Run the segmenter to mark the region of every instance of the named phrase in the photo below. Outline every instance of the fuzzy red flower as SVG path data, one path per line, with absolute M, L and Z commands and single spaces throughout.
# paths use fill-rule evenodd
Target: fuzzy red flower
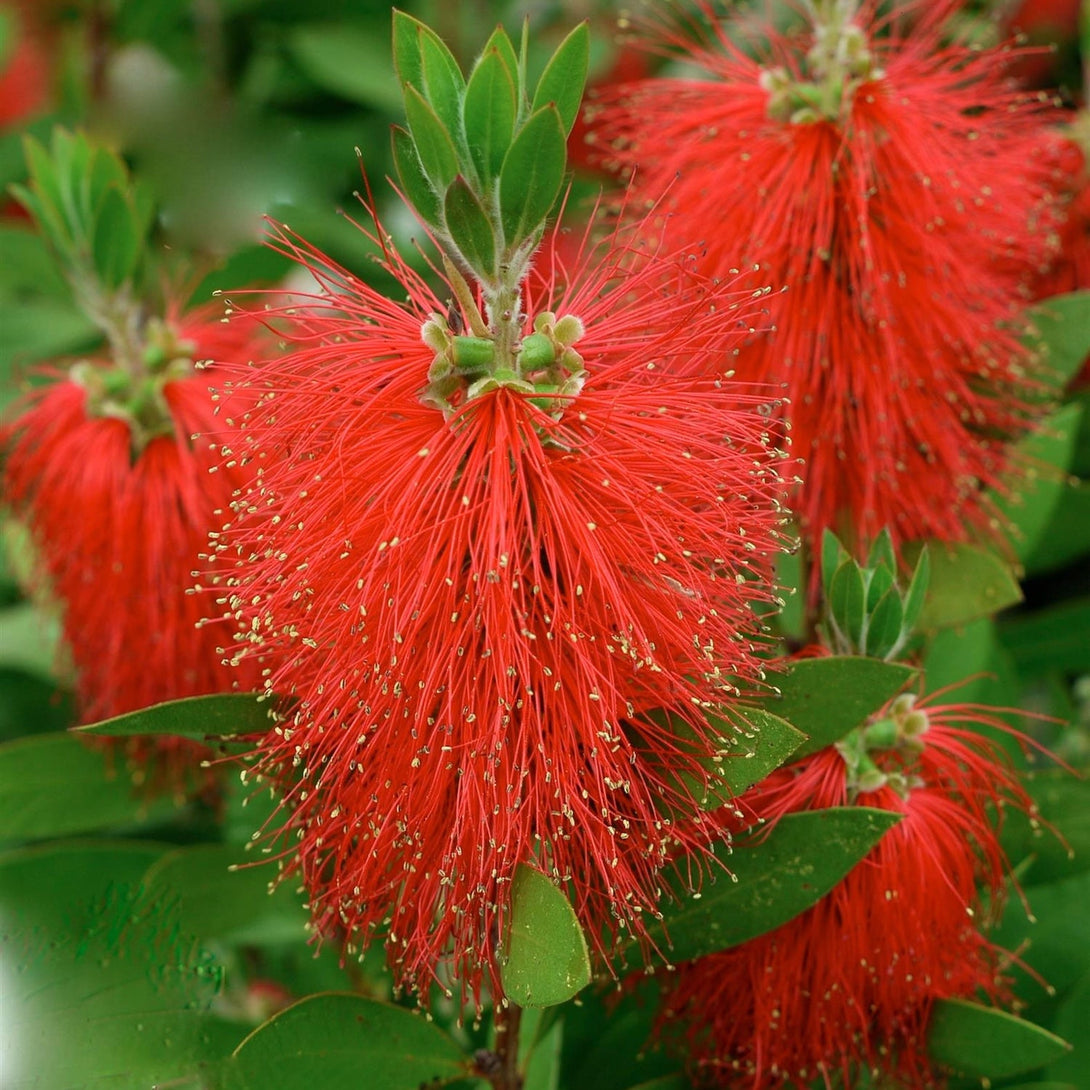
M 1046 107 L 1020 97 L 1004 83 L 1005 52 L 942 44 L 940 30 L 955 4 L 898 4 L 891 22 L 879 18 L 874 3 L 862 3 L 854 21 L 834 24 L 849 4 L 816 4 L 832 21 L 806 37 L 766 27 L 767 60 L 751 60 L 732 38 L 733 24 L 705 32 L 669 21 L 649 30 L 651 48 L 679 47 L 714 80 L 646 80 L 607 100 L 599 117 L 598 144 L 613 149 L 641 192 L 653 194 L 668 186 L 669 231 L 708 253 L 713 269 L 751 268 L 752 283 L 787 289 L 770 300 L 775 332 L 755 337 L 735 361 L 739 377 L 786 383 L 794 451 L 804 462 L 804 484 L 793 503 L 807 533 L 817 541 L 826 527 L 859 544 L 888 526 L 897 544 L 914 539 L 962 540 L 975 531 L 991 536 L 995 513 L 985 490 L 1002 486 L 1009 467 L 1008 441 L 1026 429 L 1025 373 L 1033 362 L 1019 341 L 1020 274 L 1029 253 L 1040 263 L 1046 244 L 1029 229 L 1044 193 L 1046 167 L 1032 153 Z
M 275 241 L 314 273 L 325 291 L 271 309 L 292 351 L 241 379 L 266 397 L 242 423 L 245 440 L 235 449 L 260 475 L 223 537 L 221 559 L 244 650 L 271 657 L 270 689 L 296 700 L 290 722 L 264 741 L 258 769 L 285 784 L 289 828 L 299 837 L 283 864 L 305 880 L 314 917 L 364 942 L 383 931 L 398 980 L 419 988 L 449 953 L 458 977 L 478 997 L 485 977 L 495 984 L 512 874 L 521 862 L 537 867 L 566 887 L 594 942 L 641 923 L 658 899 L 657 870 L 679 850 L 703 850 L 707 837 L 691 822 L 683 832 L 669 815 L 696 809 L 679 773 L 705 778 L 701 761 L 723 745 L 710 734 L 700 707 L 761 676 L 753 603 L 768 601 L 771 557 L 778 547 L 780 485 L 767 435 L 768 393 L 712 374 L 714 358 L 726 363 L 739 296 L 670 257 L 630 254 L 619 242 L 597 262 L 556 276 L 571 286 L 556 295 L 540 280 L 527 289 L 524 349 L 535 329 L 577 348 L 587 370 L 556 393 L 489 381 L 443 408 L 430 388 L 446 305 L 388 248 L 383 262 L 408 295 L 394 303 L 283 230 Z M 693 729 L 689 742 L 651 721 L 631 730 L 627 721 L 650 708 L 667 708 Z M 684 377 L 676 362 L 696 356 L 707 362 Z M 450 318 L 455 329 L 472 317 L 464 311 Z
M 939 1080 L 926 1055 L 925 1036 L 932 1006 L 938 998 L 986 996 L 997 1002 L 1008 996 L 1002 974 L 1004 956 L 980 931 L 978 883 L 988 889 L 993 905 L 1002 901 L 1007 870 L 994 822 L 1005 804 L 1029 812 L 1031 803 L 999 748 L 976 731 L 981 725 L 1006 729 L 989 708 L 919 702 L 907 695 L 895 699 L 885 716 L 852 739 L 776 772 L 743 797 L 743 803 L 772 821 L 792 812 L 848 805 L 872 806 L 903 814 L 902 819 L 829 895 L 794 920 L 755 940 L 684 965 L 667 983 L 665 1032 L 685 1035 L 693 1065 L 710 1084 L 764 1088 L 804 1085 L 816 1079 L 852 1085 L 867 1070 L 918 1088 Z
M 28 526 L 36 549 L 38 587 L 61 608 L 65 648 L 71 657 L 80 721 L 93 722 L 169 699 L 259 685 L 259 672 L 251 667 L 242 676 L 223 662 L 231 630 L 222 626 L 199 627 L 206 604 L 190 592 L 210 530 L 219 525 L 243 474 L 238 469 L 223 469 L 208 433 L 223 427 L 215 420 L 208 373 L 194 371 L 193 362 L 243 355 L 254 350 L 256 323 L 224 325 L 216 308 L 187 314 L 165 323 L 151 340 L 164 370 L 132 382 L 109 359 L 80 363 L 51 385 L 34 390 L 22 414 L 5 429 L 4 494 L 14 514 Z M 179 739 L 134 738 L 118 745 L 140 776 L 145 773 L 169 787 L 181 787 L 207 750 Z

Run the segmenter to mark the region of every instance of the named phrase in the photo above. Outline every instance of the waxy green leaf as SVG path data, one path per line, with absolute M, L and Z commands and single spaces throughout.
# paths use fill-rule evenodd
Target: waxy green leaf
M 447 231 L 469 265 L 482 280 L 490 280 L 495 276 L 497 269 L 497 247 L 491 223 L 487 213 L 474 193 L 460 174 L 447 189 L 444 204 L 444 214 Z
M 405 85 L 405 106 L 408 123 L 420 162 L 428 179 L 437 191 L 444 191 L 457 174 L 459 169 L 458 156 L 450 135 L 433 109 L 413 86 Z
M 1049 298 L 1030 309 L 1029 316 L 1038 334 L 1038 340 L 1046 352 L 1045 368 L 1054 376 L 1058 388 L 1066 385 L 1077 374 L 1090 353 L 1090 290 L 1082 290 Z
M 272 702 L 260 693 L 229 693 L 199 696 L 161 703 L 130 713 L 74 729 L 73 733 L 105 736 L 162 735 L 180 736 L 203 740 L 209 738 L 264 733 L 272 728 L 275 721 Z
M 392 143 L 394 164 L 402 192 L 424 222 L 438 228 L 441 224 L 439 198 L 424 173 L 411 136 L 407 131 L 395 126 L 392 130 Z
M 565 894 L 545 874 L 521 863 L 516 870 L 511 889 L 511 912 L 505 958 L 501 966 L 501 977 L 505 994 L 509 1000 L 523 1007 L 544 1007 L 562 1003 L 576 994 L 591 981 L 591 970 L 586 940 L 577 918 Z
M 722 803 L 740 794 L 786 762 L 805 742 L 806 736 L 787 721 L 760 708 L 737 706 L 727 719 L 721 719 L 711 712 L 708 716 L 709 722 L 735 743 L 716 767 L 725 790 L 712 793 Z
M 255 944 L 305 940 L 308 916 L 301 899 L 286 883 L 270 891 L 270 885 L 277 876 L 277 868 L 261 855 L 249 855 L 234 846 L 218 845 L 194 845 L 174 850 L 160 857 L 142 877 L 142 895 L 150 903 L 160 902 L 173 908 L 182 931 L 203 940 Z
M 222 1070 L 224 1090 L 288 1090 L 303 1086 L 332 1090 L 415 1090 L 468 1077 L 473 1063 L 459 1046 L 424 1016 L 404 1008 L 347 993 L 326 993 L 309 996 L 273 1016 L 244 1039 Z
M 767 709 L 790 723 L 808 736 L 793 755 L 796 759 L 821 749 L 839 740 L 877 711 L 905 687 L 915 672 L 910 666 L 857 656 L 829 656 L 821 658 L 804 659 L 793 662 L 789 673 L 770 678 L 781 694 L 767 702 Z
M 1071 1048 L 1067 1042 L 1041 1027 L 1001 1010 L 958 999 L 946 999 L 937 1001 L 932 1011 L 927 1043 L 928 1053 L 932 1059 L 962 1075 L 974 1078 L 1001 1078 L 1032 1070 L 1061 1056 Z
M 772 829 L 735 844 L 733 852 L 724 844 L 714 853 L 729 873 L 713 873 L 713 880 L 706 880 L 697 898 L 686 892 L 679 877 L 670 881 L 676 900 L 662 902 L 663 919 L 649 926 L 651 940 L 674 964 L 732 947 L 776 928 L 812 906 L 838 884 L 900 818 L 896 813 L 862 807 L 847 807 L 791 814 L 781 819 Z
M 1017 581 L 1006 564 L 992 552 L 973 546 L 962 544 L 953 546 L 942 543 L 932 543 L 929 550 L 931 571 L 929 589 L 917 625 L 918 630 L 927 631 L 962 625 L 979 618 L 992 615 L 1022 600 L 1022 593 Z
M 830 613 L 838 628 L 850 641 L 853 646 L 858 647 L 860 643 L 865 615 L 866 599 L 866 591 L 862 572 L 858 564 L 850 559 L 842 563 L 835 572 L 831 581 L 828 603 Z
M 423 86 L 422 93 L 452 138 L 456 147 L 461 144 L 462 122 L 462 102 L 466 87 L 465 80 L 455 58 L 442 40 L 432 32 L 420 35 Z
M 28 841 L 163 821 L 177 812 L 178 804 L 164 797 L 153 801 L 141 796 L 120 762 L 111 770 L 104 753 L 90 748 L 68 733 L 53 733 L 25 737 L 0 745 L 0 841 Z
M 468 150 L 485 190 L 490 189 L 492 180 L 498 177 L 512 138 L 517 114 L 517 98 L 515 85 L 498 48 L 493 46 L 482 54 L 471 74 L 466 90 L 463 106 L 465 131 Z
M 561 189 L 566 163 L 566 137 L 556 106 L 549 105 L 531 115 L 516 135 L 505 157 L 500 174 L 499 192 L 502 225 L 505 233 L 504 244 L 509 251 L 541 231 Z
M 577 117 L 584 91 L 588 71 L 590 38 L 588 24 L 584 22 L 574 28 L 566 37 L 552 56 L 540 78 L 534 93 L 531 109 L 534 113 L 550 103 L 555 105 L 566 134 L 570 133 Z

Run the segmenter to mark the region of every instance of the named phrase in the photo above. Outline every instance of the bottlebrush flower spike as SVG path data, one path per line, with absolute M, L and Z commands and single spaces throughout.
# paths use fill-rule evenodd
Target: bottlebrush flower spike
M 4 430 L 3 490 L 14 515 L 28 526 L 36 549 L 38 589 L 61 608 L 64 640 L 73 668 L 80 721 L 93 722 L 170 699 L 260 685 L 260 673 L 251 665 L 241 674 L 224 663 L 230 629 L 220 625 L 199 626 L 207 604 L 190 592 L 211 529 L 218 526 L 244 476 L 238 468 L 221 466 L 209 433 L 222 431 L 209 390 L 210 371 L 195 371 L 194 362 L 254 353 L 265 332 L 253 322 L 223 323 L 219 306 L 177 316 L 144 331 L 145 354 L 138 374 L 120 369 L 114 360 L 81 361 L 51 385 L 33 391 L 21 415 Z M 137 777 L 149 776 L 153 785 L 181 789 L 208 750 L 182 739 L 136 738 L 104 742 L 125 755 Z
M 813 32 L 789 36 L 768 25 L 759 36 L 747 20 L 746 41 L 768 37 L 766 60 L 750 59 L 731 37 L 735 24 L 704 32 L 665 15 L 645 31 L 650 48 L 675 47 L 715 77 L 707 80 L 649 80 L 601 99 L 596 136 L 633 175 L 639 193 L 657 194 L 668 187 L 669 231 L 707 250 L 713 270 L 759 267 L 753 282 L 787 287 L 770 301 L 775 333 L 755 337 L 736 359 L 740 378 L 787 383 L 794 453 L 803 460 L 805 481 L 793 505 L 812 541 L 829 527 L 860 549 L 888 524 L 896 545 L 915 539 L 962 540 L 975 533 L 994 535 L 995 515 L 986 490 L 1004 487 L 1009 441 L 1027 429 L 1026 386 L 1033 361 L 1018 340 L 1027 254 L 1043 255 L 1046 243 L 1030 227 L 1044 193 L 1046 167 L 1032 151 L 1049 107 L 1015 92 L 1003 80 L 1008 51 L 942 44 L 941 31 L 954 2 L 899 4 L 892 17 L 878 16 L 876 4 L 839 0 L 812 0 Z
M 913 1087 L 942 1082 L 925 1055 L 926 1033 L 932 1005 L 940 998 L 985 996 L 997 1003 L 1009 998 L 1002 972 L 1006 956 L 981 933 L 979 883 L 988 891 L 993 905 L 1002 904 L 1007 868 L 994 823 L 1007 805 L 1032 814 L 1033 805 L 998 746 L 976 732 L 982 726 L 1009 730 L 988 707 L 939 703 L 936 695 L 922 702 L 904 693 L 875 721 L 838 744 L 772 774 L 740 800 L 750 810 L 772 821 L 792 812 L 859 804 L 899 812 L 904 817 L 830 894 L 794 920 L 757 939 L 684 965 L 668 981 L 662 1023 L 665 1034 L 684 1036 L 692 1063 L 712 1085 L 748 1086 L 758 1090 L 842 1079 L 849 1087 L 867 1072 Z
M 406 290 L 405 303 L 386 298 L 282 228 L 274 241 L 317 276 L 322 292 L 266 311 L 292 350 L 237 377 L 244 391 L 265 394 L 256 411 L 238 414 L 243 436 L 233 452 L 259 474 L 222 538 L 216 564 L 239 626 L 240 658 L 270 656 L 269 689 L 295 699 L 290 721 L 263 741 L 256 769 L 284 785 L 288 825 L 299 842 L 282 860 L 287 873 L 301 872 L 318 927 L 339 926 L 361 943 L 384 931 L 393 969 L 401 983 L 420 988 L 448 954 L 468 995 L 497 980 L 512 875 L 519 862 L 536 866 L 565 886 L 593 944 L 606 945 L 620 927 L 640 932 L 659 895 L 655 872 L 679 850 L 701 851 L 707 842 L 697 822 L 682 830 L 669 815 L 697 809 L 678 772 L 706 781 L 701 761 L 720 748 L 704 720 L 702 706 L 760 678 L 759 628 L 750 607 L 770 599 L 770 563 L 780 544 L 778 455 L 768 440 L 769 393 L 713 373 L 736 339 L 723 318 L 746 318 L 750 299 L 699 275 L 675 254 L 637 253 L 619 236 L 599 258 L 585 253 L 562 294 L 530 276 L 519 343 L 508 346 L 519 372 L 503 366 L 472 301 L 451 310 L 389 246 L 375 227 L 385 267 Z M 648 721 L 632 732 L 626 721 L 651 708 L 667 708 L 695 730 L 690 744 Z

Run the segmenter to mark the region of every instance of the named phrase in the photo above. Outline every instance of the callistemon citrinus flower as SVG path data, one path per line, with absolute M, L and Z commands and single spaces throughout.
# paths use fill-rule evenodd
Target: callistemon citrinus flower
M 996 1002 L 1008 997 L 1002 971 L 1004 956 L 981 931 L 979 884 L 996 904 L 1002 901 L 1007 868 L 995 825 L 1006 804 L 1030 812 L 1032 805 L 999 747 L 977 732 L 981 726 L 1006 729 L 989 708 L 919 701 L 907 693 L 895 699 L 884 714 L 837 745 L 776 772 L 741 798 L 748 808 L 772 821 L 788 813 L 848 805 L 879 807 L 904 816 L 832 892 L 806 912 L 762 937 L 684 965 L 668 979 L 663 1024 L 666 1035 L 683 1035 L 693 1064 L 711 1084 L 763 1088 L 842 1079 L 849 1086 L 868 1071 L 914 1086 L 931 1085 L 934 1072 L 926 1054 L 926 1032 L 933 1003 L 940 998 L 986 996 Z
M 1008 441 L 1026 428 L 1025 374 L 1033 361 L 1019 339 L 1020 271 L 1046 241 L 1031 234 L 1047 169 L 1032 149 L 1047 106 L 1020 98 L 1004 81 L 1005 52 L 942 43 L 942 24 L 955 5 L 949 2 L 895 5 L 891 20 L 852 0 L 810 0 L 808 32 L 789 35 L 748 21 L 701 31 L 666 14 L 646 31 L 651 48 L 674 47 L 711 74 L 709 79 L 653 79 L 611 94 L 598 105 L 597 142 L 632 172 L 637 190 L 655 195 L 668 186 L 668 231 L 707 252 L 713 270 L 754 267 L 753 282 L 787 288 L 770 299 L 775 332 L 754 337 L 735 362 L 739 377 L 786 383 L 794 453 L 805 462 L 804 483 L 792 504 L 813 540 L 827 527 L 849 540 L 867 541 L 888 525 L 896 543 L 930 537 L 957 541 L 976 531 L 993 532 L 994 513 L 985 490 L 1001 485 L 1008 468 Z M 731 35 L 769 40 L 762 60 L 750 58 Z
M 253 353 L 260 327 L 254 322 L 225 324 L 220 305 L 151 323 L 141 332 L 142 357 L 123 366 L 115 358 L 78 362 L 51 384 L 33 391 L 21 415 L 5 429 L 4 495 L 15 516 L 26 524 L 36 547 L 37 579 L 61 610 L 64 642 L 73 667 L 80 720 L 94 722 L 169 699 L 259 685 L 259 671 L 250 666 L 242 675 L 223 662 L 232 630 L 222 625 L 199 626 L 208 604 L 190 592 L 211 530 L 218 527 L 243 476 L 240 468 L 223 468 L 210 434 L 222 432 L 208 383 L 216 367 L 200 370 L 194 364 Z M 117 743 L 137 772 L 179 788 L 207 750 L 179 739 L 136 738 Z
M 462 285 L 451 286 L 465 302 L 452 311 L 385 243 L 383 262 L 407 296 L 392 302 L 284 230 L 276 241 L 315 274 L 323 291 L 267 310 L 291 351 L 238 377 L 245 391 L 264 392 L 263 404 L 238 419 L 243 435 L 233 452 L 259 474 L 221 540 L 222 579 L 239 623 L 240 657 L 270 656 L 269 689 L 293 700 L 287 723 L 264 740 L 257 768 L 284 783 L 288 825 L 299 839 L 283 864 L 305 880 L 316 922 L 340 925 L 362 943 L 384 930 L 393 971 L 407 986 L 423 986 L 446 954 L 471 994 L 496 975 L 513 871 L 524 862 L 562 882 L 595 943 L 628 926 L 639 933 L 658 896 L 657 870 L 680 850 L 704 850 L 699 825 L 681 833 L 670 815 L 697 809 L 678 773 L 707 778 L 702 762 L 721 748 L 701 710 L 761 676 L 753 605 L 770 601 L 770 564 L 779 546 L 779 454 L 768 441 L 769 394 L 717 374 L 737 336 L 723 325 L 752 304 L 673 256 L 634 253 L 619 238 L 562 279 L 578 286 L 553 295 L 549 282 L 526 284 L 517 345 L 456 332 L 485 326 Z M 651 708 L 667 708 L 693 729 L 688 743 L 651 721 L 631 730 L 626 721 Z M 703 367 L 676 366 L 699 355 Z

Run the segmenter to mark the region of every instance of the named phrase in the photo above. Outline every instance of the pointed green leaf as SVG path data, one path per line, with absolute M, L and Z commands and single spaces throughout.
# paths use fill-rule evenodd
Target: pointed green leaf
M 883 565 L 893 572 L 897 571 L 897 563 L 890 533 L 887 528 L 883 528 L 872 544 L 868 557 L 866 566 L 873 569 Z
M 997 497 L 996 502 L 1005 513 L 1011 526 L 1010 536 L 1020 560 L 1025 561 L 1037 550 L 1049 529 L 1055 525 L 1054 517 L 1061 501 L 1069 487 L 1068 469 L 1075 450 L 1084 411 L 1084 405 L 1074 403 L 1065 406 L 1042 423 L 1039 429 L 1019 442 L 1015 448 L 1017 463 L 1025 467 L 1024 475 L 1013 483 L 1011 497 Z
M 869 582 L 867 582 L 865 610 L 869 614 L 874 610 L 878 602 L 896 582 L 895 575 L 896 569 L 892 567 L 887 567 L 884 563 L 869 570 Z
M 110 189 L 104 195 L 94 220 L 91 246 L 94 265 L 99 278 L 106 287 L 116 290 L 125 285 L 132 277 L 143 248 L 144 240 L 138 233 L 132 212 L 122 193 L 115 189 Z
M 952 546 L 936 542 L 931 544 L 930 557 L 931 572 L 929 590 L 916 626 L 920 631 L 928 631 L 961 625 L 979 618 L 992 615 L 1022 600 L 1021 589 L 1009 568 L 994 552 L 964 544 Z
M 715 767 L 726 790 L 712 793 L 723 803 L 740 794 L 786 762 L 806 740 L 805 735 L 783 719 L 761 708 L 740 706 L 730 709 L 723 719 L 709 711 L 708 722 L 722 733 L 729 751 Z
M 767 709 L 807 734 L 808 738 L 793 754 L 796 759 L 833 744 L 878 711 L 906 686 L 915 672 L 910 666 L 857 656 L 829 656 L 795 661 L 788 674 L 771 679 L 781 694 L 767 702 Z
M 1039 341 L 1046 353 L 1045 368 L 1054 375 L 1057 387 L 1062 388 L 1077 374 L 1090 354 L 1090 289 L 1049 298 L 1031 309 L 1029 316 L 1037 331 Z
M 869 617 L 864 651 L 869 655 L 883 659 L 897 644 L 901 635 L 903 623 L 903 608 L 901 596 L 896 586 L 890 586 L 883 597 L 879 599 Z
M 423 95 L 431 106 L 457 146 L 461 143 L 460 135 L 462 131 L 462 101 L 466 88 L 465 80 L 455 58 L 443 41 L 433 33 L 425 33 L 420 38 L 423 82 Z
M 428 179 L 437 190 L 444 191 L 458 173 L 458 158 L 452 138 L 435 112 L 415 88 L 407 84 L 404 89 L 407 120 L 420 162 Z
M 519 69 L 519 61 L 511 40 L 502 25 L 497 25 L 495 29 L 485 44 L 482 54 L 495 48 L 517 94 L 519 87 L 518 79 Z
M 501 967 L 501 977 L 506 998 L 520 1006 L 541 1007 L 562 1003 L 576 994 L 591 981 L 591 970 L 586 940 L 577 918 L 565 894 L 546 876 L 532 867 L 521 863 L 516 870 L 511 891 L 510 922 L 506 945 L 506 958 Z
M 149 800 L 140 796 L 124 769 L 112 768 L 103 752 L 93 750 L 68 733 L 34 735 L 0 745 L 0 841 L 22 841 L 48 838 L 163 821 L 179 810 L 172 799 Z
M 263 733 L 271 729 L 275 721 L 272 702 L 260 693 L 229 693 L 193 697 L 161 703 L 130 713 L 74 729 L 72 733 L 110 736 L 153 735 L 171 735 L 203 740 L 207 738 Z
M 369 1090 L 417 1090 L 469 1077 L 473 1063 L 460 1047 L 422 1014 L 354 994 L 326 993 L 309 996 L 273 1016 L 243 1040 L 224 1069 L 224 1090 L 274 1090 L 306 1086 L 330 1090 L 365 1087 Z
M 504 244 L 509 251 L 541 231 L 562 187 L 566 161 L 566 139 L 559 114 L 555 106 L 550 105 L 531 115 L 517 134 L 506 155 L 501 169 L 499 190 L 501 217 L 505 235 Z
M 394 9 L 392 21 L 394 66 L 400 84 L 414 87 L 417 91 L 422 93 L 424 89 L 422 52 L 421 41 L 422 35 L 433 33 L 424 24 L 404 11 Z
M 534 94 L 531 109 L 533 113 L 551 103 L 556 105 L 565 133 L 570 133 L 578 114 L 586 83 L 589 59 L 589 31 L 587 22 L 582 22 L 570 32 L 552 56 L 540 78 Z
M 512 138 L 517 111 L 517 103 L 515 86 L 498 49 L 493 47 L 482 54 L 471 74 L 464 98 L 464 126 L 469 153 L 477 169 L 484 190 L 489 190 L 493 179 L 498 176 Z
M 838 629 L 847 637 L 853 647 L 858 648 L 862 634 L 865 612 L 866 592 L 862 572 L 858 564 L 850 558 L 838 567 L 831 582 L 828 608 L 831 616 Z
M 307 935 L 308 914 L 299 895 L 286 883 L 269 890 L 279 872 L 266 856 L 247 854 L 234 846 L 203 844 L 180 848 L 165 854 L 152 865 L 142 879 L 142 896 L 151 904 L 157 902 L 171 906 L 182 931 L 203 941 L 216 940 L 224 942 L 253 944 L 304 941 Z
M 823 593 L 827 601 L 830 596 L 833 576 L 843 563 L 849 560 L 850 556 L 832 531 L 824 529 L 822 539 L 822 551 L 821 556 Z
M 496 243 L 491 223 L 487 214 L 474 193 L 460 174 L 451 184 L 447 191 L 444 203 L 444 212 L 447 230 L 469 265 L 484 281 L 495 277 L 497 265 Z
M 424 222 L 437 227 L 441 224 L 439 199 L 424 173 L 411 136 L 407 131 L 395 126 L 392 130 L 393 157 L 399 185 L 404 195 Z
M 306 75 L 322 89 L 348 100 L 395 116 L 402 108 L 401 82 L 392 71 L 388 44 L 365 25 L 352 26 L 341 20 L 298 24 L 286 33 L 283 40 L 292 57 Z
M 733 852 L 723 845 L 715 853 L 729 873 L 713 873 L 713 880 L 705 880 L 697 898 L 685 891 L 682 876 L 670 879 L 674 899 L 661 902 L 663 918 L 649 926 L 650 938 L 675 964 L 731 947 L 779 927 L 820 900 L 860 861 L 901 817 L 897 813 L 862 807 L 847 807 L 791 814 L 781 819 L 771 830 L 735 844 Z
M 910 634 L 915 628 L 924 604 L 930 583 L 930 549 L 925 545 L 917 558 L 910 583 L 905 594 L 903 604 L 904 618 L 903 622 L 905 633 Z
M 1000 1010 L 959 999 L 938 1000 L 933 1008 L 927 1042 L 928 1052 L 932 1059 L 964 1076 L 975 1078 L 1002 1078 L 1035 1069 L 1061 1056 L 1071 1048 L 1067 1042 L 1041 1027 Z

